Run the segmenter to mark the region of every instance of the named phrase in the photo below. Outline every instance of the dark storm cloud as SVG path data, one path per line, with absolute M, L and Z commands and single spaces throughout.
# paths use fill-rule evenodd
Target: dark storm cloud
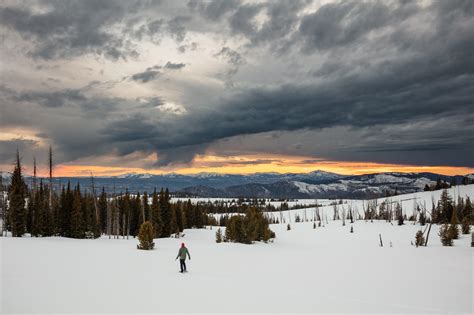
M 138 82 L 146 83 L 153 80 L 157 78 L 162 74 L 160 71 L 156 70 L 153 68 L 147 68 L 144 72 L 138 73 L 135 74 L 131 76 L 131 79 L 135 81 L 140 81 Z
M 149 67 L 143 72 L 138 73 L 134 74 L 130 77 L 131 80 L 143 83 L 146 83 L 156 79 L 162 75 L 164 73 L 163 72 L 159 70 L 179 70 L 185 67 L 187 65 L 183 63 L 173 63 L 169 61 L 163 66 L 157 65 L 150 67 Z
M 37 141 L 32 140 L 28 139 L 24 139 L 18 138 L 20 139 L 6 140 L 0 140 L 0 161 L 8 163 L 14 161 L 14 153 L 17 149 L 21 152 L 29 151 L 37 145 Z
M 192 0 L 188 2 L 188 7 L 192 9 L 197 9 L 202 15 L 208 19 L 213 20 L 217 20 L 222 18 L 226 14 L 230 12 L 234 11 L 238 9 L 241 2 L 240 0 L 229 0 L 225 1 L 215 0 L 207 2 L 201 1 L 196 1 Z
M 186 65 L 183 63 L 173 63 L 168 61 L 165 65 L 164 68 L 168 69 L 177 70 L 184 68 Z
M 408 5 L 393 7 L 380 2 L 341 2 L 337 3 L 326 4 L 314 13 L 304 16 L 299 27 L 299 34 L 303 42 L 303 46 L 306 51 L 310 51 L 314 49 L 326 50 L 339 46 L 346 46 L 357 41 L 358 43 L 367 36 L 369 36 L 371 31 L 376 30 L 387 25 L 391 25 L 404 19 L 410 14 L 415 14 L 418 9 L 416 5 L 410 5 L 410 8 L 406 8 Z
M 474 166 L 473 152 L 474 116 L 474 1 L 435 1 L 424 8 L 418 2 L 400 1 L 374 2 L 341 1 L 310 9 L 309 1 L 248 2 L 230 1 L 190 2 L 168 15 L 153 14 L 132 16 L 138 9 L 136 3 L 108 1 L 59 1 L 47 11 L 35 11 L 25 6 L 0 7 L 0 24 L 19 33 L 25 39 L 32 42 L 31 55 L 47 59 L 92 54 L 101 55 L 113 60 L 135 55 L 134 45 L 138 40 L 160 44 L 164 36 L 173 37 L 177 49 L 183 53 L 200 47 L 216 58 L 227 61 L 229 69 L 223 74 L 227 80 L 239 71 L 240 84 L 235 88 L 217 92 L 215 98 L 193 97 L 198 88 L 184 81 L 179 81 L 185 111 L 176 112 L 159 110 L 167 102 L 161 97 L 139 100 L 91 96 L 87 92 L 107 82 L 92 81 L 88 88 L 50 91 L 17 91 L 0 85 L 2 105 L 1 123 L 37 126 L 65 152 L 61 158 L 67 160 L 113 152 L 121 156 L 140 151 L 147 153 L 157 152 L 160 165 L 190 162 L 196 154 L 204 154 L 215 142 L 249 135 L 272 134 L 265 142 L 281 143 L 272 152 L 296 154 L 309 151 L 315 157 L 367 161 Z M 271 137 L 275 133 L 305 132 L 325 130 L 326 141 L 334 134 L 341 143 L 334 150 L 318 151 L 318 144 L 293 138 L 285 143 L 285 136 Z M 147 83 L 166 73 L 184 68 L 187 64 L 174 61 L 129 73 L 123 80 Z M 31 115 L 43 119 L 41 123 L 19 113 L 18 107 L 26 103 L 39 105 Z M 66 120 L 75 115 L 83 118 L 57 126 L 56 114 Z M 214 44 L 192 42 L 194 33 L 206 38 Z M 273 77 L 260 80 L 260 75 L 274 73 Z M 50 118 L 40 113 L 54 109 Z M 336 134 L 341 127 L 346 133 Z M 258 142 L 253 149 L 258 152 Z
M 230 18 L 229 21 L 232 31 L 239 34 L 250 35 L 256 32 L 257 26 L 254 20 L 255 18 L 260 12 L 264 6 L 263 4 L 246 4 L 240 6 L 233 14 Z
M 35 46 L 30 52 L 31 56 L 45 59 L 66 58 L 77 56 L 87 53 L 92 53 L 112 59 L 126 58 L 128 56 L 135 56 L 136 52 L 127 40 L 120 36 L 111 32 L 107 28 L 119 22 L 128 11 L 135 6 L 135 2 L 129 2 L 84 0 L 86 1 L 44 1 L 40 3 L 48 7 L 47 11 L 33 12 L 27 4 L 17 7 L 0 7 L 0 24 L 16 31 L 26 40 L 35 42 Z
M 49 92 L 27 91 L 19 92 L 9 88 L 1 84 L 0 89 L 0 96 L 7 98 L 16 102 L 25 102 L 38 104 L 46 108 L 56 108 L 61 107 L 72 104 L 78 102 L 82 102 L 86 100 L 86 98 L 83 94 L 81 90 L 75 89 L 68 89 L 56 91 Z

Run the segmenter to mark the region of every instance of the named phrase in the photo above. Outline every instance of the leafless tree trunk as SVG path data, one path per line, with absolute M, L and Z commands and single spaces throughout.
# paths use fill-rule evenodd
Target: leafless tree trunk
M 123 213 L 122 220 L 122 238 L 125 239 L 125 230 L 126 232 L 125 226 L 126 222 L 125 217 L 125 213 Z M 128 235 L 127 236 L 128 238 Z
M 428 243 L 429 236 L 431 228 L 431 227 L 433 223 L 430 223 L 428 230 L 427 236 L 425 242 L 424 246 L 426 247 Z
M 34 155 L 33 165 L 34 163 L 33 168 L 33 192 L 36 192 L 37 184 L 37 171 L 36 158 Z
M 345 211 L 345 207 L 346 206 L 342 205 L 342 224 L 343 226 L 347 225 L 345 224 L 346 216 Z
M 109 238 L 110 239 L 111 239 L 112 225 L 112 203 L 111 201 L 107 201 L 107 234 Z
M 52 202 L 53 184 L 53 159 L 52 148 L 50 145 L 49 150 L 49 206 L 50 214 L 52 214 Z
M 96 224 L 99 225 L 100 225 L 99 211 L 98 208 L 97 204 L 97 200 L 95 192 L 94 178 L 92 172 L 91 173 L 91 185 L 92 193 L 94 201 L 95 214 Z
M 6 208 L 4 194 L 3 178 L 3 174 L 0 170 L 0 236 L 3 237 L 6 223 L 5 224 L 6 214 Z

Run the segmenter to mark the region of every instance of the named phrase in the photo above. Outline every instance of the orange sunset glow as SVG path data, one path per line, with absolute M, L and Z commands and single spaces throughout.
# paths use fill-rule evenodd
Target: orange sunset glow
M 400 172 L 404 173 L 415 172 L 428 172 L 446 175 L 462 175 L 474 172 L 473 168 L 464 167 L 442 166 L 426 166 L 391 164 L 368 162 L 334 161 L 323 160 L 311 163 L 305 162 L 309 159 L 305 157 L 283 156 L 272 155 L 268 156 L 247 156 L 225 157 L 210 155 L 201 155 L 196 157 L 190 165 L 167 170 L 143 168 L 139 167 L 103 166 L 99 165 L 71 165 L 67 164 L 57 165 L 54 172 L 55 176 L 62 177 L 90 176 L 92 172 L 93 176 L 116 176 L 128 173 L 139 173 L 162 174 L 170 173 L 187 174 L 194 174 L 202 172 L 210 172 L 230 174 L 248 174 L 262 172 L 295 173 L 307 173 L 312 171 L 319 170 L 346 175 L 357 175 L 386 172 Z M 40 168 L 40 175 L 46 175 L 44 169 Z

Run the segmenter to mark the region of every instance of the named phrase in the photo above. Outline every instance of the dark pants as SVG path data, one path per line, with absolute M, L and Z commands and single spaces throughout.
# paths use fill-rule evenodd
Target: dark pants
M 185 259 L 180 259 L 180 264 L 181 272 L 185 272 L 186 270 L 186 268 Z

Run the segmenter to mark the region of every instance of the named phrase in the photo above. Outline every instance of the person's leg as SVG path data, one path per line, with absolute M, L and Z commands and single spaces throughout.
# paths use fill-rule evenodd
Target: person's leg
M 183 260 L 184 271 L 186 272 L 187 271 L 186 268 L 185 260 Z
M 184 260 L 182 259 L 180 259 L 180 266 L 181 272 L 184 272 L 185 268 Z

